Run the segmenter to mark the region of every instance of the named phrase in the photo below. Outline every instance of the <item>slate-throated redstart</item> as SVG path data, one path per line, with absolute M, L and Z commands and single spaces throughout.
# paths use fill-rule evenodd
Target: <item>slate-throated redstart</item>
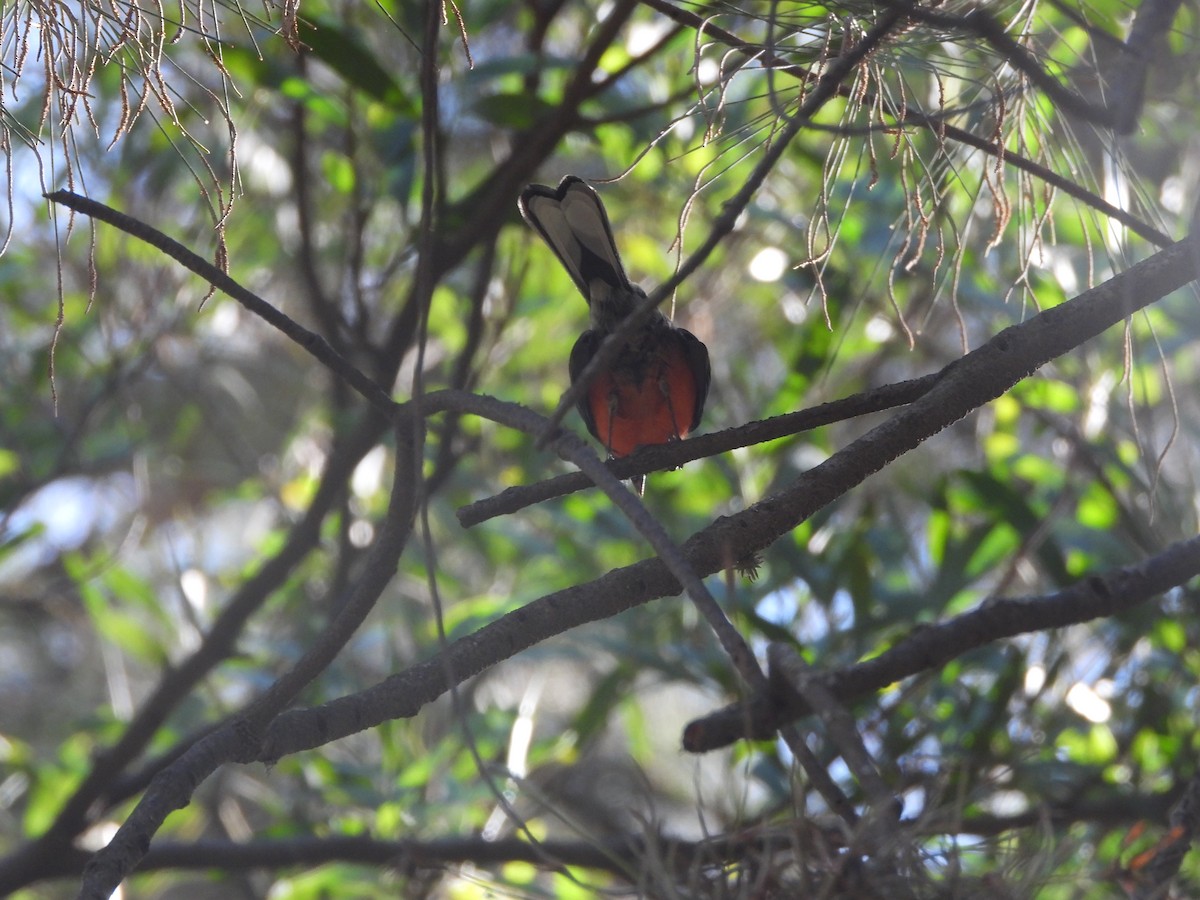
M 578 410 L 591 434 L 616 457 L 626 456 L 641 446 L 664 443 L 684 437 L 700 423 L 710 383 L 710 362 L 706 346 L 689 331 L 674 326 L 657 308 L 647 322 L 633 334 L 607 371 L 599 373 L 578 403 Z M 569 358 L 569 377 L 573 384 L 605 339 L 647 296 L 643 289 L 629 281 L 621 262 L 604 206 L 595 191 L 579 176 L 566 176 L 556 188 L 534 184 L 523 189 L 519 203 L 521 214 L 553 250 L 590 306 L 590 327 L 575 343 Z

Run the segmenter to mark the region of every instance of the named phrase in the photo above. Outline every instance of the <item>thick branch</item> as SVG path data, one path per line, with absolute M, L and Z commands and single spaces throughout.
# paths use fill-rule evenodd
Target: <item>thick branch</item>
M 106 900 L 126 875 L 136 867 L 168 814 L 188 804 L 195 789 L 219 766 L 228 762 L 253 760 L 267 726 L 315 676 L 324 670 L 361 624 L 396 571 L 400 556 L 408 541 L 416 509 L 420 468 L 413 446 L 411 424 L 402 420 L 396 426 L 396 458 L 394 480 L 387 516 L 364 565 L 363 574 L 343 606 L 296 665 L 247 706 L 240 717 L 197 742 L 153 779 L 145 794 L 109 844 L 94 856 L 86 870 L 79 897 Z
M 701 576 L 721 569 L 727 559 L 740 559 L 764 548 L 902 454 L 1012 387 L 1040 366 L 1090 339 L 1135 311 L 1196 278 L 1200 265 L 1196 242 L 1188 240 L 1175 245 L 1072 300 L 1000 333 L 986 344 L 951 365 L 928 394 L 797 479 L 788 488 L 734 516 L 724 517 L 694 536 L 683 546 L 686 560 Z M 447 672 L 458 683 L 547 638 L 584 623 L 601 620 L 654 599 L 679 593 L 680 586 L 661 561 L 654 559 L 612 571 L 590 583 L 571 587 L 530 603 L 450 645 L 440 654 L 361 692 L 312 709 L 288 711 L 270 726 L 260 757 L 267 760 L 314 747 L 392 719 L 410 717 L 448 689 Z
M 877 657 L 857 665 L 827 673 L 822 678 L 825 688 L 843 702 L 853 701 L 920 672 L 937 669 L 972 649 L 1012 636 L 1082 623 L 1124 611 L 1200 575 L 1200 536 L 1177 544 L 1140 564 L 1087 578 L 1069 588 L 1046 597 L 990 599 L 974 610 L 940 624 L 921 628 Z M 703 752 L 721 747 L 746 737 L 761 739 L 770 737 L 782 725 L 811 713 L 811 706 L 796 693 L 777 682 L 774 691 L 743 705 L 736 705 L 692 723 L 685 732 L 684 748 L 692 752 Z

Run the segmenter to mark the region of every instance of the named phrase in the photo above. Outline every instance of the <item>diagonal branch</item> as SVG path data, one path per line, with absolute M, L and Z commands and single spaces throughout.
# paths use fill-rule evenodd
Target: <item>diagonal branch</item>
M 196 788 L 222 763 L 253 760 L 267 726 L 315 676 L 325 669 L 361 624 L 396 571 L 400 557 L 409 539 L 416 510 L 420 469 L 412 441 L 412 426 L 402 418 L 395 427 L 396 455 L 394 481 L 386 518 L 364 565 L 363 575 L 348 598 L 303 657 L 230 723 L 204 737 L 154 777 L 143 797 L 107 846 L 98 852 L 87 865 L 79 897 L 83 900 L 106 900 L 144 855 L 152 839 L 169 813 L 188 804 Z
M 688 462 L 710 457 L 736 449 L 795 435 L 826 425 L 908 404 L 922 396 L 937 382 L 942 373 L 932 373 L 793 412 L 670 443 L 645 447 L 627 457 L 607 460 L 608 469 L 617 478 L 624 479 L 681 466 Z M 460 508 L 457 513 L 461 525 L 467 529 L 497 516 L 510 514 L 537 503 L 591 487 L 594 483 L 584 472 L 575 472 L 528 485 L 517 486 Z
M 761 550 L 904 453 L 1001 394 L 1046 363 L 1087 341 L 1136 311 L 1197 278 L 1200 273 L 1200 246 L 1191 238 L 1162 251 L 1070 301 L 1009 328 L 947 368 L 935 387 L 915 402 L 795 480 L 789 487 L 737 514 L 722 518 L 690 538 L 683 547 L 687 562 L 702 576 L 719 570 L 727 559 L 739 559 Z M 268 760 L 321 745 L 391 719 L 410 717 L 449 688 L 444 674 L 451 669 L 460 682 L 548 638 L 588 622 L 598 621 L 658 598 L 677 594 L 681 586 L 660 560 L 652 559 L 610 572 L 588 584 L 574 586 L 536 600 L 446 647 L 447 661 L 436 655 L 363 691 L 313 709 L 291 710 L 271 724 L 259 757 Z
M 732 231 L 737 221 L 792 141 L 802 130 L 807 121 L 838 93 L 842 83 L 885 38 L 902 19 L 900 13 L 888 13 L 850 50 L 830 62 L 813 89 L 773 141 L 738 192 L 727 201 L 703 243 L 681 264 L 670 278 L 656 288 L 621 323 L 606 339 L 563 396 L 550 419 L 542 442 L 549 440 L 598 374 L 610 367 L 633 333 L 647 322 L 652 312 L 704 263 L 716 248 Z
M 1176 544 L 1137 565 L 1086 578 L 1068 588 L 1048 596 L 990 599 L 974 610 L 937 625 L 922 627 L 878 656 L 860 664 L 829 672 L 820 677 L 824 689 L 843 702 L 851 702 L 917 673 L 935 669 L 973 649 L 1009 637 L 1086 622 L 1122 612 L 1200 576 L 1200 536 Z M 812 712 L 812 705 L 778 681 L 771 693 L 725 709 L 690 724 L 684 734 L 684 748 L 691 752 L 706 752 L 745 738 L 764 739 L 771 737 L 778 728 Z
M 899 109 L 869 91 L 858 96 L 864 106 L 884 109 L 899 125 L 913 125 L 933 131 L 937 135 L 971 147 L 1002 161 L 1005 165 L 1025 172 L 1119 223 L 1144 239 L 1160 247 L 1168 246 L 1173 242 L 1170 237 L 1131 213 L 1116 206 L 1072 180 L 995 142 L 947 122 L 944 117 L 910 107 Z M 788 74 L 804 82 L 813 77 L 812 69 L 788 63 L 770 51 L 753 45 L 688 10 L 676 6 L 668 0 L 642 0 L 650 7 L 677 22 L 686 24 L 704 35 L 737 50 L 748 58 L 759 59 L 763 66 Z M 838 96 L 850 97 L 849 89 L 841 85 Z
M 344 380 L 377 409 L 389 416 L 393 411 L 394 405 L 388 393 L 337 352 L 322 336 L 307 329 L 260 297 L 244 287 L 222 270 L 181 244 L 151 226 L 95 200 L 64 190 L 45 194 L 46 199 L 111 225 L 156 248 L 234 299 L 249 311 L 266 321 L 307 351 L 320 362 Z
M 203 678 L 236 650 L 236 642 L 247 622 L 318 545 L 322 524 L 345 489 L 345 483 L 364 454 L 376 444 L 384 427 L 378 416 L 369 416 L 332 450 L 315 495 L 303 517 L 293 525 L 284 545 L 233 593 L 196 650 L 166 672 L 114 743 L 95 752 L 89 772 L 62 804 L 52 824 L 41 835 L 0 859 L 0 896 L 36 879 L 54 865 L 81 832 L 91 825 L 97 810 L 104 810 L 143 789 L 149 777 L 163 767 L 164 760 L 156 760 L 119 782 L 115 780 L 147 747 L 163 723 Z M 199 738 L 182 740 L 165 762 L 169 762 Z

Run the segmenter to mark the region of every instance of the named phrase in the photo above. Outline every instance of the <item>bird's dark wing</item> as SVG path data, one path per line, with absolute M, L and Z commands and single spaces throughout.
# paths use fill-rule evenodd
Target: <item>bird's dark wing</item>
M 572 349 L 568 364 L 570 382 L 573 384 L 598 350 L 605 336 L 596 330 L 587 330 L 579 337 Z M 603 441 L 598 433 L 594 416 L 592 412 L 586 391 L 577 402 L 577 409 L 589 432 L 597 439 Z
M 701 421 L 711 380 L 711 369 L 708 351 L 705 345 L 689 331 L 677 327 L 675 332 L 679 337 L 686 361 L 693 375 L 696 387 L 696 396 L 692 419 L 689 431 L 695 429 Z

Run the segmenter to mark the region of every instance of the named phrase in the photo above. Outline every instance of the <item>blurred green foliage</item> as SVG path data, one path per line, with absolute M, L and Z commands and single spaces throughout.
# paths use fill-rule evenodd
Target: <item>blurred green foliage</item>
M 313 501 L 326 465 L 364 428 L 362 408 L 305 354 L 148 247 L 113 230 L 38 210 L 7 247 L 0 273 L 0 640 L 0 855 L 39 835 L 165 674 L 194 654 L 230 599 L 283 543 Z M 929 130 L 884 128 L 862 95 L 948 108 L 951 120 L 1097 190 L 1119 176 L 1137 213 L 1175 235 L 1189 212 L 1168 198 L 1196 196 L 1196 22 L 1189 11 L 1178 20 L 1160 79 L 1152 79 L 1141 130 L 1112 149 L 1104 136 L 998 75 L 984 43 L 901 33 L 786 151 L 728 240 L 678 292 L 675 316 L 709 345 L 715 372 L 703 431 L 719 430 L 938 370 L 1003 328 L 1066 300 L 1153 249 L 1096 212 Z M 789 641 L 822 670 L 874 657 L 915 629 L 972 609 L 991 595 L 1040 595 L 1143 558 L 1198 531 L 1200 307 L 1185 290 L 1032 375 L 1009 393 L 879 473 L 765 551 L 758 579 L 712 577 L 709 584 L 754 648 Z M 125 91 L 141 97 L 151 82 L 106 66 L 93 84 L 101 140 L 78 128 L 74 164 L 89 192 L 211 256 L 220 217 L 230 274 L 312 329 L 402 399 L 411 395 L 417 345 L 390 342 L 411 321 L 425 172 L 419 5 L 305 3 L 296 55 L 267 22 L 232 18 L 218 46 L 185 39 L 171 49 L 175 118 L 147 116 L 108 149 Z M 539 836 L 607 837 L 642 826 L 695 838 L 822 812 L 781 744 L 763 742 L 696 760 L 677 750 L 683 724 L 740 696 L 731 666 L 692 605 L 673 597 L 557 637 L 483 674 L 420 713 L 308 753 L 214 777 L 162 833 L 172 839 L 361 835 L 424 840 L 481 833 L 507 797 Z M 1166 826 L 1166 797 L 1197 772 L 1200 622 L 1194 583 L 1118 617 L 988 645 L 852 707 L 867 748 L 887 763 L 906 817 L 927 823 L 927 875 L 943 885 L 992 873 L 1029 897 L 1105 897 L 1132 856 L 1121 838 L 1143 817 L 1157 840 Z M 545 21 L 540 5 L 460 3 L 465 43 L 451 14 L 438 43 L 440 248 L 473 223 L 473 204 L 547 120 L 571 119 L 536 177 L 624 178 L 600 187 L 633 278 L 651 286 L 694 248 L 753 169 L 801 92 L 794 77 L 750 66 L 715 89 L 723 49 L 639 7 L 598 63 L 615 85 L 574 108 L 570 93 L 577 65 L 599 27 L 591 5 L 567 6 Z M 567 470 L 528 436 L 467 416 L 433 418 L 425 441 L 429 543 L 412 546 L 370 620 L 302 699 L 313 705 L 363 689 L 436 653 L 440 627 L 454 640 L 535 599 L 645 558 L 649 548 L 598 491 L 578 493 L 463 531 L 453 513 L 466 503 Z M 566 275 L 516 217 L 515 193 L 507 214 L 437 285 L 425 322 L 423 388 L 464 387 L 549 413 L 566 387 L 566 357 L 587 316 Z M 342 601 L 387 505 L 392 449 L 384 437 L 357 449 L 313 548 L 239 632 L 232 652 L 179 701 L 132 770 L 235 711 L 298 659 Z M 651 475 L 645 504 L 679 543 L 714 519 L 762 500 L 881 420 L 881 413 Z M 441 879 L 440 896 L 592 896 L 579 881 L 516 863 L 432 876 L 346 864 L 226 876 L 271 897 L 421 896 Z M 808 66 L 862 4 L 722 9 L 718 24 Z M 1031 51 L 1071 86 L 1095 74 L 1097 43 L 1056 4 L 1039 3 L 1027 22 Z M 206 880 L 161 872 L 134 879 L 131 896 L 163 896 Z M 1093 0 L 1082 12 L 1092 27 L 1121 36 L 1128 4 Z M 809 732 L 816 753 L 855 803 L 864 798 L 823 733 Z M 754 260 L 770 247 L 787 261 L 773 279 L 756 280 Z M 0 114 L 30 122 L 41 97 L 28 91 Z M 100 822 L 120 822 L 130 798 L 122 793 L 98 805 Z M 59 880 L 17 896 L 70 896 L 71 883 Z M 1185 863 L 1181 895 L 1200 890 L 1195 854 Z M 579 870 L 583 885 L 617 884 L 611 875 Z

